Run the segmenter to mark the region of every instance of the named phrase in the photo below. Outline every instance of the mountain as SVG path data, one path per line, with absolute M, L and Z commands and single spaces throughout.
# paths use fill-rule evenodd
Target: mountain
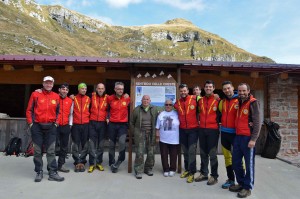
M 77 56 L 118 57 L 122 58 L 127 57 L 134 58 L 180 60 L 189 60 L 193 59 L 209 61 L 230 61 L 253 62 L 265 62 L 274 63 L 272 59 L 265 57 L 261 57 L 250 53 L 232 44 L 215 34 L 210 33 L 201 29 L 185 19 L 173 19 L 161 24 L 138 26 L 115 26 L 101 22 L 100 20 L 90 18 L 81 14 L 58 5 L 56 6 L 43 6 L 38 4 L 33 0 L 0 0 L 0 39 L 1 43 L 0 50 L 0 54 L 11 54 L 52 55 Z

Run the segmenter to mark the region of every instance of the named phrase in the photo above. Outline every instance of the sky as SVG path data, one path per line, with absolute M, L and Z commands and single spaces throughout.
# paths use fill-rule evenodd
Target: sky
M 251 53 L 261 56 L 266 56 L 272 59 L 277 63 L 292 64 L 300 64 L 300 0 L 199 0 L 34 0 L 38 3 L 44 5 L 61 5 L 68 9 L 73 10 L 90 17 L 95 18 L 112 25 L 129 26 L 137 26 L 151 24 L 161 24 L 171 19 L 179 18 L 183 18 L 190 21 L 195 25 L 204 30 L 218 35 L 233 44 Z

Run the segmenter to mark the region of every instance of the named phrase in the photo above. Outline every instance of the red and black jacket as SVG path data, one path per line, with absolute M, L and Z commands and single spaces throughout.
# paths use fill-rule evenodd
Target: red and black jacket
M 95 92 L 93 92 L 91 98 L 90 116 L 90 120 L 97 121 L 106 121 L 108 107 L 108 103 L 107 101 L 109 96 L 106 94 L 102 96 L 100 96 Z
M 197 97 L 194 95 L 189 95 L 185 98 L 182 98 L 178 99 L 174 105 L 174 108 L 177 110 L 180 123 L 180 128 L 185 129 L 187 129 L 198 128 L 199 126 L 197 118 Z
M 90 114 L 89 109 L 90 103 L 90 99 L 88 96 L 79 94 L 77 95 L 76 95 L 74 99 L 73 116 L 73 123 L 76 124 L 85 124 L 89 123 L 89 118 Z
M 59 115 L 59 95 L 51 91 L 49 92 L 43 89 L 41 93 L 37 92 L 36 91 L 32 93 L 27 106 L 26 115 L 27 123 L 30 124 L 34 122 L 39 123 L 58 123 Z
M 123 94 L 119 99 L 116 95 L 112 95 L 108 97 L 108 102 L 109 106 L 110 118 L 109 117 L 110 122 L 117 122 L 124 123 L 128 122 L 128 107 L 130 103 L 130 97 L 126 98 L 125 99 Z
M 200 128 L 218 129 L 219 127 L 219 121 L 220 113 L 218 109 L 218 107 L 219 99 L 215 99 L 215 97 L 213 94 L 208 97 L 209 96 L 205 96 L 200 99 L 198 103 L 200 114 L 199 113 L 200 121 Z

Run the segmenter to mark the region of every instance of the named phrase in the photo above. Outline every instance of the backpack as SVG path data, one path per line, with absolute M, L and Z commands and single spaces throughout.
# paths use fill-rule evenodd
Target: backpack
M 12 138 L 11 138 L 8 144 L 5 149 L 5 152 L 7 156 L 10 155 L 10 156 L 13 155 L 19 156 L 22 148 L 22 140 L 18 137 L 14 137 Z
M 30 143 L 28 145 L 26 150 L 24 154 L 25 157 L 29 157 L 34 155 L 34 150 L 33 143 L 31 140 Z

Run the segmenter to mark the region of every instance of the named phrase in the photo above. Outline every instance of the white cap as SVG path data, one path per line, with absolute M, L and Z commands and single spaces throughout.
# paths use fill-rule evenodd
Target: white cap
M 43 82 L 47 81 L 51 81 L 54 82 L 54 78 L 50 76 L 47 76 L 43 78 Z

